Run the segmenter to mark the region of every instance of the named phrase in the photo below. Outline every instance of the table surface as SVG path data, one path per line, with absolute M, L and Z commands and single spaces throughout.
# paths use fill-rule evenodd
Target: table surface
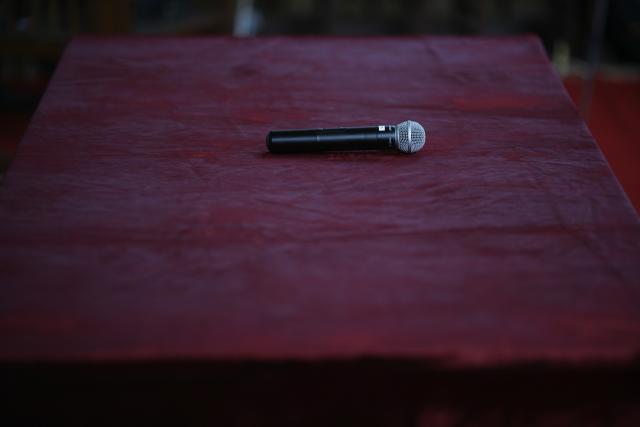
M 304 359 L 381 357 L 437 359 L 450 364 L 482 365 L 523 361 L 628 361 L 640 351 L 640 221 L 549 64 L 538 38 L 526 36 L 507 38 L 408 37 L 396 38 L 79 38 L 66 51 L 0 189 L 0 361 Z M 266 151 L 265 136 L 272 129 L 396 124 L 408 118 L 423 123 L 428 133 L 425 149 L 414 156 L 382 151 L 275 156 Z

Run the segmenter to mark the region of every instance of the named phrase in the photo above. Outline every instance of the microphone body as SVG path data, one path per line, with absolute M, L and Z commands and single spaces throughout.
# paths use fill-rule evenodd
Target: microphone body
M 269 132 L 266 139 L 267 148 L 273 153 L 292 153 L 326 151 L 370 150 L 396 149 L 405 153 L 412 153 L 421 149 L 425 141 L 425 131 L 419 123 L 407 121 L 397 125 L 387 125 L 364 127 L 325 129 L 286 130 Z
M 395 135 L 395 127 L 389 126 L 371 127 L 361 127 L 347 128 L 270 131 L 267 137 L 267 144 L 269 151 L 276 153 L 308 152 L 319 151 L 371 150 L 393 148 L 393 139 Z

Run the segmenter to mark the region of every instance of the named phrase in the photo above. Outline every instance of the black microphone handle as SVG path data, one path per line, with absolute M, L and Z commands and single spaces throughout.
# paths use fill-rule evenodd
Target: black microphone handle
M 269 151 L 273 153 L 288 153 L 322 151 L 369 150 L 389 149 L 395 146 L 396 131 L 395 126 L 373 126 L 367 127 L 324 129 L 270 131 L 266 140 Z

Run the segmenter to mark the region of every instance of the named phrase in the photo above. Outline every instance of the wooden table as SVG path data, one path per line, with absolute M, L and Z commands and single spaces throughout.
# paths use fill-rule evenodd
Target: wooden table
M 468 418 L 480 426 L 500 422 L 553 424 L 554 420 L 609 419 L 627 421 L 639 415 L 638 358 L 640 347 L 640 222 L 549 63 L 538 39 L 525 36 L 509 38 L 407 37 L 399 38 L 79 38 L 69 45 L 0 189 L 0 356 L 8 418 L 24 422 L 98 423 L 110 421 L 219 421 L 229 425 L 340 425 L 455 425 Z M 427 145 L 421 153 L 364 152 L 274 156 L 266 151 L 264 136 L 272 129 L 394 124 L 413 119 L 427 128 Z

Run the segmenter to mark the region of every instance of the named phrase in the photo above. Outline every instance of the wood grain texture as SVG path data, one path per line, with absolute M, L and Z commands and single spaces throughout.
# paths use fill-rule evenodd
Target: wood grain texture
M 296 359 L 380 357 L 439 359 L 451 364 L 492 364 L 530 360 L 571 361 L 629 361 L 640 351 L 640 224 L 632 208 L 548 62 L 538 40 L 532 37 L 496 38 L 407 37 L 403 38 L 186 38 L 79 38 L 67 49 L 0 190 L 0 357 L 1 361 L 225 359 Z M 263 138 L 272 129 L 392 124 L 415 119 L 427 128 L 427 146 L 417 155 L 373 152 L 302 155 L 270 155 Z

